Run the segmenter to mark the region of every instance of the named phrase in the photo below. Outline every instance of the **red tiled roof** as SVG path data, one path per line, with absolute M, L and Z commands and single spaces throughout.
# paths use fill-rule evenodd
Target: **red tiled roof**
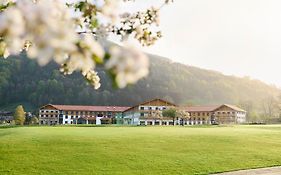
M 59 110 L 72 111 L 89 111 L 106 112 L 108 111 L 113 112 L 122 112 L 129 108 L 130 107 L 114 106 L 90 106 L 74 105 L 54 105 L 50 104 L 50 105 Z
M 246 111 L 236 106 L 227 104 L 224 104 L 224 106 L 226 106 L 233 109 L 233 110 L 242 112 L 246 112 Z
M 147 101 L 144 102 L 131 107 L 123 111 L 125 112 L 130 110 L 136 107 L 147 104 L 148 103 L 159 100 L 160 101 L 164 102 L 165 103 L 169 106 L 177 106 L 177 105 L 170 102 L 162 99 L 156 99 L 158 98 Z
M 209 112 L 213 111 L 222 105 L 215 105 L 213 106 L 191 106 L 183 107 L 183 109 L 189 112 Z
M 246 111 L 240 108 L 233 105 L 225 104 L 221 105 L 217 105 L 209 106 L 191 106 L 183 107 L 181 108 L 189 112 L 210 112 L 214 111 L 223 106 L 226 106 L 236 111 L 245 112 L 246 112 Z

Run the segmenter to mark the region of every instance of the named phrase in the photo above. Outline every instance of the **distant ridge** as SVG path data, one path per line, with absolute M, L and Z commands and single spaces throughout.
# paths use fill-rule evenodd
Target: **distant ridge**
M 69 76 L 62 75 L 58 70 L 58 65 L 51 63 L 44 67 L 39 67 L 35 61 L 26 58 L 23 54 L 18 58 L 0 59 L 0 109 L 13 109 L 17 104 L 22 103 L 29 110 L 35 110 L 40 106 L 51 103 L 56 104 L 87 105 L 108 106 L 106 105 L 126 106 L 130 106 L 155 98 L 162 98 L 177 104 L 194 105 L 233 104 L 239 106 L 250 105 L 257 110 L 261 110 L 261 104 L 264 99 L 270 96 L 276 96 L 280 94 L 281 90 L 273 86 L 264 83 L 258 80 L 252 80 L 248 78 L 242 78 L 224 75 L 216 71 L 208 70 L 174 62 L 166 58 L 154 55 L 149 55 L 151 64 L 149 76 L 135 84 L 124 89 L 114 89 L 110 79 L 103 69 L 97 68 L 102 82 L 102 87 L 97 91 L 87 84 L 79 74 L 75 73 Z

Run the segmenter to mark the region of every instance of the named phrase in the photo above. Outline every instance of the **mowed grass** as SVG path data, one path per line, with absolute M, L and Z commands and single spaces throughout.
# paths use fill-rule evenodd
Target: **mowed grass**
M 169 175 L 174 174 L 204 174 L 243 169 L 281 165 L 281 125 L 273 125 L 271 126 L 237 126 L 215 127 L 32 127 L 0 128 L 0 174 L 15 174 L 19 175 L 30 174 L 134 174 L 165 174 Z

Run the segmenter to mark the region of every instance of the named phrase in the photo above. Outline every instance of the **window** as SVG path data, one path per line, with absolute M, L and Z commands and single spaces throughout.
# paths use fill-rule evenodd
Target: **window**
M 140 107 L 140 110 L 144 110 L 144 107 Z
M 71 119 L 73 119 L 73 116 L 71 116 Z
M 144 113 L 139 114 L 142 116 L 144 116 Z
M 50 117 L 53 117 L 53 115 L 50 115 Z
M 45 116 L 48 117 L 48 115 Z
M 152 107 L 149 107 L 149 110 L 152 110 Z
M 68 119 L 68 116 L 66 114 L 65 118 Z
M 68 124 L 68 121 L 65 121 L 65 124 Z
M 158 106 L 157 108 L 156 106 L 155 110 L 159 110 Z

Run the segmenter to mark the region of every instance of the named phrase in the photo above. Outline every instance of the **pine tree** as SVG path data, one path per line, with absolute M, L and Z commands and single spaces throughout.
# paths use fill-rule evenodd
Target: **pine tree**
M 25 113 L 24 109 L 22 105 L 21 105 L 17 106 L 17 107 L 14 114 L 14 119 L 16 124 L 19 125 L 23 125 L 25 121 Z

